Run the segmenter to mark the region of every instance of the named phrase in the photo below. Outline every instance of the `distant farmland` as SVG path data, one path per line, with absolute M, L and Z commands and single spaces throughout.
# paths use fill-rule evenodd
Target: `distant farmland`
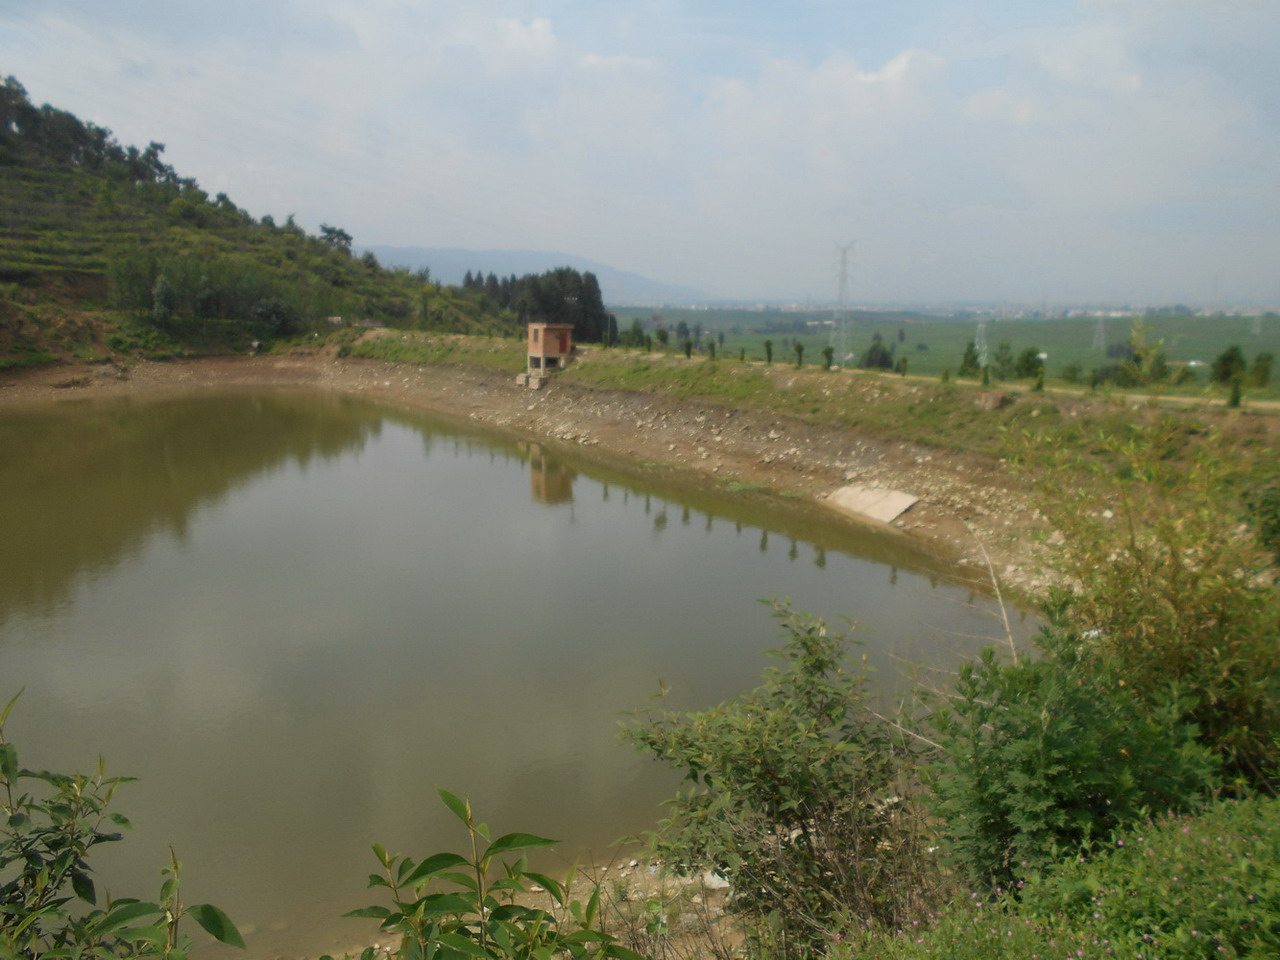
M 821 363 L 821 349 L 831 342 L 831 327 L 808 325 L 831 319 L 829 311 L 807 313 L 722 309 L 708 310 L 623 308 L 616 311 L 620 329 L 626 329 L 637 316 L 651 333 L 656 315 L 671 332 L 671 349 L 676 349 L 674 328 L 682 320 L 691 328 L 701 323 L 705 340 L 716 337 L 719 354 L 736 358 L 743 349 L 748 359 L 764 360 L 764 340 L 774 341 L 774 363 L 795 362 L 793 342 L 803 342 L 805 365 Z M 849 347 L 856 361 L 878 332 L 886 346 L 895 346 L 895 357 L 907 357 L 909 373 L 938 376 L 947 370 L 956 375 L 966 344 L 977 336 L 977 320 L 943 320 L 918 314 L 856 314 L 849 328 Z M 1249 362 L 1260 352 L 1280 353 L 1280 315 L 1252 318 L 1228 316 L 1158 316 L 1145 318 L 1149 345 L 1162 340 L 1166 359 L 1175 366 L 1195 361 L 1208 364 L 1227 347 L 1238 344 Z M 1099 324 L 1096 318 L 986 320 L 986 341 L 993 356 L 1001 342 L 1007 342 L 1015 356 L 1031 346 L 1046 354 L 1046 376 L 1055 380 L 1074 364 L 1086 380 L 1090 371 L 1118 362 L 1095 347 Z M 1103 322 L 1103 339 L 1108 346 L 1129 341 L 1131 320 L 1110 317 Z M 1207 380 L 1206 368 L 1198 368 L 1200 385 Z M 1280 395 L 1274 382 L 1266 393 Z M 723 346 L 719 345 L 719 333 L 725 334 Z

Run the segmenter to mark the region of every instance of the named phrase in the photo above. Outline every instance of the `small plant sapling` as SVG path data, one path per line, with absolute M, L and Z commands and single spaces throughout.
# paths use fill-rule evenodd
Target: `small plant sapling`
M 383 871 L 369 876 L 369 887 L 385 888 L 391 905 L 374 905 L 352 911 L 345 916 L 379 919 L 382 930 L 401 936 L 397 956 L 403 960 L 554 960 L 644 960 L 599 929 L 601 890 L 593 886 L 586 903 L 572 898 L 573 875 L 564 883 L 529 869 L 525 851 L 552 846 L 553 840 L 526 833 L 510 833 L 491 840 L 488 826 L 475 820 L 470 802 L 440 789 L 441 802 L 463 823 L 469 840 L 470 855 L 442 852 L 418 861 L 389 853 L 378 843 L 372 848 Z M 542 887 L 550 901 L 551 911 L 522 905 L 534 885 Z M 504 859 L 518 853 L 514 862 Z

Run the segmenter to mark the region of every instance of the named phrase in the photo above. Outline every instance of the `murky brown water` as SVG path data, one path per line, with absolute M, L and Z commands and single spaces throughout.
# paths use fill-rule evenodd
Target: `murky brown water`
M 217 902 L 248 931 L 251 956 L 316 953 L 356 940 L 373 926 L 338 915 L 365 902 L 372 841 L 418 856 L 455 846 L 460 838 L 434 794 L 438 786 L 469 796 L 494 828 L 560 836 L 565 860 L 606 849 L 609 840 L 651 826 L 674 781 L 616 739 L 619 714 L 644 705 L 662 678 L 673 687 L 673 707 L 704 706 L 754 686 L 777 630 L 757 598 L 790 595 L 801 610 L 854 619 L 887 688 L 900 661 L 953 663 L 998 629 L 989 609 L 899 538 L 862 535 L 816 512 L 621 473 L 332 394 L 286 391 L 80 402 L 0 412 L 0 700 L 26 688 L 7 729 L 27 766 L 88 771 L 102 753 L 111 771 L 141 778 L 121 791 L 116 805 L 135 822 L 130 837 L 98 858 L 99 883 L 119 895 L 155 896 L 170 842 L 185 863 L 187 900 Z

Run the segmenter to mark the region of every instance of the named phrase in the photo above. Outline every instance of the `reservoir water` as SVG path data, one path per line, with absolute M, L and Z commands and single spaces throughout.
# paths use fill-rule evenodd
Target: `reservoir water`
M 109 773 L 135 776 L 113 804 L 135 824 L 123 843 L 97 848 L 98 884 L 116 894 L 155 898 L 171 843 L 184 863 L 185 900 L 216 902 L 249 933 L 250 956 L 314 955 L 372 934 L 372 922 L 340 919 L 341 912 L 367 903 L 372 841 L 417 857 L 461 845 L 435 788 L 466 795 L 497 832 L 520 830 L 561 838 L 560 857 L 607 856 L 609 841 L 653 826 L 676 781 L 616 738 L 620 715 L 644 706 L 664 680 L 670 708 L 702 708 L 754 686 L 779 635 L 760 598 L 790 596 L 801 611 L 853 620 L 887 698 L 906 664 L 950 667 L 1001 633 L 990 604 L 901 537 L 869 533 L 808 505 L 713 489 L 678 475 L 617 467 L 324 392 L 254 392 L 68 402 L 0 411 L 0 700 L 25 690 L 6 728 L 24 766 L 88 773 L 105 756 Z

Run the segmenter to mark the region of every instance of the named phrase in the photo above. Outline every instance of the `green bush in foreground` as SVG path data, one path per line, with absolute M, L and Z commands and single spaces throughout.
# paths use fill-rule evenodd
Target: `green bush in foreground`
M 122 838 L 114 828 L 129 826 L 126 817 L 106 810 L 117 786 L 130 778 L 105 777 L 101 762 L 95 776 L 57 774 L 20 768 L 15 746 L 4 739 L 3 727 L 16 700 L 16 695 L 0 713 L 0 807 L 4 820 L 0 830 L 0 958 L 60 958 L 157 957 L 186 960 L 191 940 L 178 932 L 181 918 L 188 915 L 218 941 L 244 947 L 237 929 L 220 909 L 208 904 L 185 906 L 180 901 L 180 863 L 172 858 L 157 903 L 121 897 L 100 905 L 87 858 L 93 847 Z
M 1058 860 L 1075 857 L 1120 827 L 1143 818 L 1148 810 L 1192 810 L 1202 804 L 1215 779 L 1217 760 L 1209 748 L 1197 742 L 1197 728 L 1183 719 L 1187 702 L 1170 692 L 1151 705 L 1140 700 L 1118 675 L 1073 663 L 1049 626 L 1044 635 L 1045 659 L 1001 664 L 989 649 L 978 662 L 962 666 L 953 699 L 931 719 L 943 756 L 925 769 L 945 853 L 974 885 L 984 888 L 1004 885 Z
M 939 874 L 917 804 L 903 797 L 914 758 L 890 725 L 875 715 L 866 686 L 866 663 L 846 668 L 847 639 L 818 620 L 774 604 L 787 641 L 773 654 L 783 665 L 766 671 L 761 687 L 708 710 L 695 713 L 644 713 L 636 716 L 623 735 L 638 747 L 684 773 L 691 786 L 668 803 L 672 812 L 652 837 L 653 852 L 684 876 L 711 870 L 732 884 L 727 908 L 741 919 L 753 954 L 782 957 L 814 955 L 844 917 L 852 915 L 891 928 L 922 914 L 934 897 Z
M 1222 431 L 1201 429 L 1174 418 L 1162 417 L 1152 423 L 1127 422 L 1083 439 L 1087 444 L 1056 444 L 1048 437 L 1034 438 L 1021 456 L 1039 473 L 1044 491 L 1041 508 L 1063 541 L 1054 548 L 1054 566 L 1074 583 L 1057 612 L 1064 644 L 1083 671 L 1121 682 L 1152 710 L 1167 698 L 1172 687 L 1188 702 L 1183 718 L 1197 727 L 1199 741 L 1221 757 L 1223 779 L 1230 788 L 1273 792 L 1280 787 L 1280 592 L 1274 582 L 1274 557 L 1249 527 L 1248 501 L 1258 479 L 1276 476 L 1276 453 L 1264 445 L 1246 455 Z M 1097 482 L 1063 484 L 1062 477 L 1080 477 L 1095 473 Z
M 375 905 L 353 911 L 346 916 L 379 919 L 382 930 L 400 934 L 399 960 L 550 960 L 555 957 L 564 960 L 642 960 L 639 955 L 623 948 L 596 927 L 600 904 L 600 890 L 594 887 L 586 905 L 569 897 L 572 878 L 563 885 L 546 875 L 530 871 L 523 855 L 513 863 L 502 863 L 501 877 L 491 878 L 498 857 L 551 845 L 556 841 L 524 833 L 510 833 L 491 840 L 487 825 L 475 822 L 470 803 L 442 789 L 439 797 L 466 827 L 471 847 L 470 856 L 441 852 L 419 862 L 390 854 L 378 844 L 373 849 L 384 871 L 369 877 L 369 886 L 388 890 L 392 906 Z M 542 887 L 553 902 L 557 914 L 516 902 L 518 896 L 527 901 L 533 883 Z M 372 947 L 363 956 L 373 958 Z
M 1118 960 L 1187 960 L 1222 957 L 1259 959 L 1280 956 L 1280 802 L 1273 798 L 1219 801 L 1201 815 L 1168 817 L 1116 834 L 1106 855 L 1066 862 L 1051 868 L 989 903 L 978 897 L 948 909 L 927 927 L 923 924 L 885 935 L 839 937 L 832 958 L 879 958 L 883 960 L 1028 960 L 1032 958 L 1114 958 Z

